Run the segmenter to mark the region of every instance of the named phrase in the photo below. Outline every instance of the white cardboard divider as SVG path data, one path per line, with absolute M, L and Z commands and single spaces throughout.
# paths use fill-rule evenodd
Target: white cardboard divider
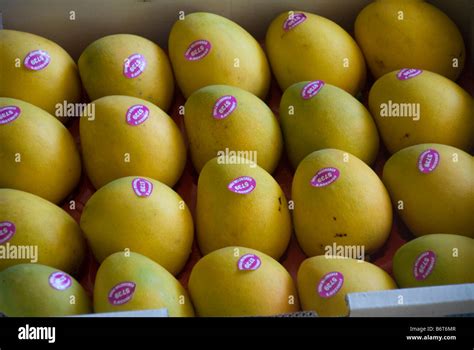
M 431 317 L 456 316 L 474 316 L 474 283 L 466 284 L 401 289 L 355 293 L 351 293 L 347 295 L 346 299 L 350 312 L 349 317 Z M 159 309 L 155 310 L 149 310 L 107 313 L 92 314 L 73 316 L 74 317 L 168 317 L 167 309 Z M 298 313 L 279 315 L 286 317 L 318 317 L 316 313 L 312 312 L 296 312 Z
M 347 295 L 346 300 L 350 310 L 350 317 L 438 317 L 454 315 L 474 315 L 474 283 L 466 284 L 401 289 L 359 293 L 352 293 Z

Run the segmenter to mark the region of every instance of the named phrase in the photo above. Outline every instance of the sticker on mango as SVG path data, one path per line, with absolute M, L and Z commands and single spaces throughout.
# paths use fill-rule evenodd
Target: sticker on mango
M 434 149 L 427 149 L 421 153 L 418 159 L 418 170 L 423 173 L 427 174 L 432 172 L 436 169 L 439 164 L 440 160 L 440 156 L 438 152 Z
M 257 255 L 253 254 L 247 254 L 245 255 L 244 255 L 239 259 L 237 264 L 240 271 L 253 271 L 258 269 L 261 265 L 261 260 Z
M 401 69 L 397 74 L 397 78 L 400 80 L 407 80 L 415 77 L 421 74 L 423 71 L 419 69 L 403 68 L 405 69 Z
M 149 109 L 145 105 L 139 104 L 137 104 L 132 106 L 127 110 L 126 115 L 126 123 L 132 126 L 136 126 L 139 125 L 143 123 L 148 119 L 149 113 Z
M 229 116 L 237 107 L 237 100 L 234 96 L 230 95 L 226 95 L 221 97 L 215 102 L 215 104 L 213 108 L 213 115 L 214 119 L 220 120 L 225 118 Z
M 341 289 L 344 282 L 344 277 L 342 273 L 336 271 L 328 273 L 321 278 L 318 284 L 317 291 L 320 297 L 325 298 L 329 298 L 337 294 L 340 289 Z
M 329 185 L 333 183 L 339 178 L 340 174 L 339 170 L 337 168 L 333 167 L 328 167 L 318 170 L 317 172 L 312 178 L 310 182 L 310 184 L 314 187 L 324 187 Z
M 125 304 L 130 301 L 133 297 L 137 285 L 133 282 L 126 281 L 128 282 L 123 282 L 116 285 L 109 291 L 108 296 L 108 300 L 110 304 L 116 306 Z
M 303 13 L 290 13 L 290 14 L 283 24 L 283 30 L 285 31 L 289 31 L 296 27 L 302 23 L 307 19 L 307 16 Z
M 413 269 L 413 275 L 415 279 L 419 281 L 424 280 L 431 274 L 435 266 L 436 262 L 436 254 L 432 251 L 425 251 L 418 256 L 414 264 Z
M 0 222 L 0 244 L 6 243 L 7 242 L 12 239 L 16 232 L 16 227 L 13 222 L 7 221 L 4 221 Z
M 229 191 L 239 194 L 247 194 L 252 192 L 256 187 L 256 180 L 249 176 L 241 176 L 231 181 L 227 187 Z
M 135 194 L 139 197 L 149 197 L 153 191 L 153 186 L 152 182 L 151 182 L 146 179 L 137 177 L 132 180 L 132 188 Z
M 17 119 L 20 115 L 21 114 L 21 110 L 18 106 L 10 105 L 12 106 L 8 106 L 0 107 L 0 125 L 2 125 L 10 123 Z
M 189 61 L 197 61 L 202 59 L 208 55 L 211 50 L 212 46 L 210 42 L 206 40 L 197 40 L 193 42 L 189 45 L 189 46 L 184 54 L 184 57 Z
M 65 290 L 71 287 L 72 283 L 72 278 L 67 274 L 61 271 L 57 271 L 52 273 L 49 277 L 48 281 L 50 286 L 55 289 L 61 291 Z
M 26 56 L 23 63 L 25 67 L 29 70 L 35 71 L 39 71 L 45 69 L 49 64 L 51 60 L 51 58 L 47 51 L 41 50 L 35 50 L 30 52 L 26 55 Z
M 306 100 L 310 99 L 317 95 L 321 89 L 322 89 L 325 84 L 324 81 L 320 80 L 316 80 L 308 83 L 303 87 L 300 94 L 303 99 Z
M 123 74 L 126 78 L 131 79 L 135 78 L 141 75 L 144 71 L 146 67 L 147 63 L 147 62 L 144 56 L 140 54 L 132 54 L 124 60 L 123 69 Z

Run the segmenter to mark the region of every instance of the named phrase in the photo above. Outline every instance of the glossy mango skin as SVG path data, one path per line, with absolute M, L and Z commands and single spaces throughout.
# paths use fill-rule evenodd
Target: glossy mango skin
M 0 259 L 0 271 L 13 265 L 29 263 L 31 262 L 49 266 L 75 275 L 79 270 L 84 259 L 86 247 L 84 238 L 77 222 L 61 208 L 42 198 L 26 192 L 12 189 L 0 188 L 0 223 L 8 222 L 14 225 L 14 233 L 11 238 L 3 242 L 1 246 L 8 250 L 7 244 L 14 247 L 31 246 L 35 247 L 38 261 L 32 261 L 31 257 L 25 256 L 25 259 Z M 36 254 L 31 250 L 29 254 Z
M 163 110 L 149 102 L 138 98 L 127 96 L 106 96 L 92 102 L 95 107 L 95 119 L 83 117 L 80 122 L 80 133 L 85 169 L 96 190 L 113 180 L 127 176 L 138 175 L 150 177 L 171 186 L 177 182 L 183 171 L 186 160 L 186 150 L 182 135 L 177 125 Z M 126 117 L 130 108 L 137 105 L 145 106 L 148 110 L 148 118 L 139 125 L 130 125 L 127 121 Z
M 365 252 L 369 254 L 383 246 L 389 235 L 392 227 L 392 207 L 388 193 L 381 180 L 371 168 L 355 156 L 341 150 L 333 149 L 325 149 L 309 154 L 299 165 L 294 176 L 292 186 L 292 198 L 294 202 L 293 219 L 296 237 L 305 254 L 310 257 L 325 254 L 327 246 L 337 245 L 346 246 L 364 246 Z M 333 176 L 334 181 L 328 183 L 327 169 L 335 169 L 340 173 Z M 314 185 L 314 179 L 319 178 L 318 172 L 325 185 L 318 187 Z
M 415 239 L 406 243 L 398 249 L 393 259 L 393 272 L 398 285 L 403 288 L 466 283 L 474 283 L 474 240 L 473 238 L 450 234 L 429 234 Z M 419 272 L 415 275 L 414 270 L 416 267 Z M 420 264 L 425 264 L 426 267 L 422 268 Z M 428 262 L 422 262 L 426 257 Z
M 166 308 L 169 317 L 190 317 L 194 316 L 193 307 L 186 291 L 176 278 L 160 265 L 148 258 L 138 253 L 130 252 L 117 252 L 106 258 L 101 265 L 97 273 L 94 285 L 94 311 L 98 313 L 101 312 L 110 312 Z M 122 304 L 113 304 L 113 298 L 110 298 L 112 290 L 121 291 L 115 286 L 119 286 L 125 282 L 134 284 L 134 289 L 130 299 Z
M 0 312 L 10 317 L 54 317 L 84 314 L 88 314 L 92 312 L 91 304 L 88 295 L 79 282 L 72 277 L 66 274 L 70 280 L 70 285 L 65 289 L 59 289 L 53 288 L 50 282 L 51 274 L 56 273 L 64 274 L 62 271 L 40 264 L 19 264 L 0 272 Z
M 10 122 L 0 126 L 0 162 L 2 170 L 0 174 L 0 187 L 16 189 L 32 193 L 48 200 L 54 203 L 58 203 L 71 193 L 79 181 L 81 173 L 81 162 L 78 150 L 72 136 L 63 124 L 47 112 L 27 102 L 11 98 L 0 97 L 0 108 L 10 106 L 18 107 L 21 112 L 17 118 Z
M 73 103 L 79 102 L 81 98 L 81 83 L 77 66 L 67 52 L 57 44 L 45 38 L 29 33 L 12 30 L 1 29 L 0 34 L 0 64 L 2 75 L 0 81 L 0 96 L 20 99 L 37 106 L 55 117 L 56 105 L 64 102 Z M 29 53 L 38 50 L 46 51 L 50 58 L 49 64 L 41 70 L 29 70 L 25 64 L 25 59 Z M 67 118 L 57 118 L 64 123 Z
M 203 12 L 196 12 L 188 15 L 182 20 L 176 21 L 171 30 L 169 37 L 169 54 L 178 85 L 187 99 L 193 92 L 205 86 L 218 84 L 236 86 L 248 91 L 261 98 L 266 98 L 270 83 L 270 70 L 268 62 L 263 50 L 255 39 L 244 29 L 234 22 L 224 17 L 215 14 Z M 208 41 L 208 51 L 205 56 L 199 59 L 192 60 L 186 59 L 186 54 L 193 43 L 203 40 Z
M 256 249 L 276 259 L 280 258 L 287 248 L 292 230 L 291 219 L 286 198 L 278 183 L 264 169 L 246 164 L 220 164 L 217 157 L 208 162 L 201 172 L 198 182 L 196 210 L 196 221 L 197 237 L 202 254 L 207 254 L 217 249 L 235 245 Z M 236 179 L 250 176 L 255 182 L 255 189 L 249 193 L 244 194 L 231 191 L 228 186 Z
M 138 177 L 131 176 L 118 179 L 111 182 L 95 192 L 85 205 L 80 221 L 80 225 L 97 261 L 102 262 L 110 255 L 116 252 L 128 250 L 139 253 L 153 260 L 175 275 L 183 268 L 191 252 L 194 228 L 190 211 L 180 196 L 173 189 L 158 181 L 144 177 L 139 177 L 152 184 L 153 188 L 149 196 L 140 197 L 133 191 L 133 180 Z
M 438 74 L 425 70 L 417 75 L 405 80 L 399 79 L 400 69 L 388 73 L 377 80 L 372 87 L 369 94 L 369 108 L 377 126 L 384 144 L 391 154 L 407 147 L 423 143 L 439 143 L 453 146 L 468 152 L 474 144 L 474 99 L 456 83 Z
M 369 4 L 360 12 L 355 22 L 355 37 L 364 54 L 366 60 L 372 74 L 376 79 L 394 70 L 405 68 L 414 68 L 432 71 L 444 76 L 452 80 L 456 80 L 463 70 L 466 54 L 462 36 L 455 24 L 447 15 L 432 5 L 424 1 L 414 0 L 379 0 Z
M 457 148 L 439 144 L 421 144 L 405 148 L 396 153 L 385 163 L 382 179 L 389 192 L 394 206 L 398 209 L 398 213 L 411 232 L 416 236 L 420 236 L 442 232 L 448 234 L 455 234 L 474 238 L 474 217 L 471 212 L 474 207 L 474 181 L 473 176 L 474 160 L 471 155 Z M 432 171 L 424 173 L 419 170 L 420 158 L 423 153 L 432 149 L 439 154 L 439 159 Z
M 196 312 L 200 316 L 208 317 L 243 316 L 268 316 L 299 311 L 299 305 L 296 288 L 291 277 L 284 267 L 267 255 L 253 249 L 232 246 L 220 249 L 212 252 L 200 259 L 194 267 L 190 276 L 188 287 Z M 239 259 L 248 254 L 257 255 L 262 263 L 256 270 L 239 270 L 238 265 Z
M 280 103 L 280 121 L 285 140 L 285 146 L 287 154 L 294 168 L 309 154 L 320 149 L 333 148 L 344 150 L 356 156 L 369 165 L 374 162 L 378 152 L 379 138 L 375 124 L 369 112 L 357 99 L 338 87 L 325 83 L 315 96 L 307 99 L 302 98 L 301 93 L 311 82 L 307 81 L 296 83 L 285 90 Z
M 356 95 L 365 84 L 366 71 L 364 58 L 354 39 L 342 28 L 334 22 L 326 18 L 311 13 L 300 11 L 290 11 L 279 14 L 271 23 L 266 34 L 266 50 L 274 74 L 280 87 L 283 91 L 293 84 L 303 81 L 322 80 L 343 89 L 352 95 Z M 285 24 L 289 19 L 291 15 L 296 16 L 297 14 L 307 16 L 304 21 L 288 30 L 284 29 Z
M 81 55 L 78 61 L 78 66 L 83 84 L 90 99 L 95 100 L 105 96 L 116 95 L 123 95 L 137 97 L 148 101 L 167 111 L 170 107 L 174 91 L 174 80 L 170 62 L 165 52 L 153 42 L 140 36 L 128 34 L 117 34 L 107 36 L 99 39 L 90 44 Z M 132 57 L 137 54 L 142 55 L 146 62 L 142 73 L 135 77 L 129 78 L 124 74 L 124 65 L 127 59 L 132 66 L 135 62 Z
M 251 158 L 251 153 L 255 154 L 258 165 L 272 174 L 279 162 L 283 147 L 283 139 L 278 121 L 270 108 L 259 98 L 244 90 L 236 87 L 224 85 L 212 85 L 197 90 L 187 100 L 185 106 L 185 126 L 190 146 L 191 158 L 196 169 L 199 173 L 207 161 L 219 155 L 219 152 L 234 151 Z M 232 96 L 236 102 L 236 107 L 228 116 L 222 119 L 216 119 L 213 114 L 216 107 L 224 96 Z
M 395 281 L 383 270 L 377 266 L 366 261 L 327 255 L 322 255 L 309 258 L 303 261 L 299 267 L 297 279 L 298 290 L 303 310 L 316 311 L 319 316 L 347 316 L 349 312 L 346 301 L 346 295 L 350 293 L 395 289 L 397 288 Z M 337 272 L 342 275 L 342 286 L 336 291 L 334 295 L 319 293 L 319 286 L 324 284 L 324 277 L 332 272 Z

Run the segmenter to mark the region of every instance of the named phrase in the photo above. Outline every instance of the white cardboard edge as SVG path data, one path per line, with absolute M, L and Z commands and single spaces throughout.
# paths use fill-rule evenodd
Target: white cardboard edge
M 349 317 L 438 317 L 454 315 L 470 314 L 474 314 L 474 283 L 466 284 L 401 289 L 355 293 L 351 293 L 346 296 L 346 301 L 350 310 Z
M 87 318 L 92 317 L 97 318 L 97 317 L 101 318 L 103 317 L 107 318 L 114 317 L 139 317 L 143 318 L 158 317 L 168 317 L 168 311 L 165 307 L 161 309 L 140 310 L 138 311 L 128 311 L 118 312 L 102 313 L 88 314 L 69 316 L 72 317 L 85 317 Z
M 425 287 L 354 293 L 350 293 L 346 296 L 346 300 L 349 310 L 349 317 L 440 317 L 454 315 L 465 315 L 470 314 L 474 315 L 474 283 L 465 284 Z M 169 317 L 166 307 L 162 309 L 133 311 L 89 314 L 72 316 L 70 317 Z M 284 315 L 297 317 L 298 313 Z M 318 317 L 316 314 L 310 317 Z
M 474 316 L 474 283 L 466 284 L 400 289 L 354 293 L 350 293 L 346 296 L 346 300 L 349 310 L 349 317 L 436 317 L 465 315 Z M 103 317 L 107 318 L 112 317 L 169 317 L 166 307 L 161 309 L 118 312 L 89 314 L 70 316 L 68 317 L 80 317 L 84 318 L 93 317 Z M 291 316 L 294 314 L 287 314 L 284 316 Z M 318 317 L 316 314 L 309 317 Z M 293 315 L 297 316 L 298 312 Z

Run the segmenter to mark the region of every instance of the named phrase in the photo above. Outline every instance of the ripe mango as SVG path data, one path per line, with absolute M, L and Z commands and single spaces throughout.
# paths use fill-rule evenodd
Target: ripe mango
M 136 252 L 146 256 L 159 264 L 175 275 L 182 269 L 191 251 L 193 236 L 193 222 L 189 209 L 179 195 L 166 185 L 150 178 L 140 177 L 124 177 L 111 182 L 94 193 L 85 205 L 80 221 L 80 225 L 98 262 L 104 261 L 106 257 L 113 253 L 126 250 Z
M 395 278 L 399 286 L 404 288 L 451 284 L 474 283 L 474 239 L 457 235 L 445 234 L 430 234 L 415 239 L 405 244 L 398 249 L 393 259 L 393 270 Z
M 127 96 L 107 96 L 91 102 L 95 105 L 95 119 L 81 118 L 80 125 L 80 134 L 85 168 L 92 183 L 97 189 L 111 181 L 120 177 L 136 175 L 148 176 L 171 186 L 177 182 L 184 168 L 186 157 L 185 145 L 181 134 L 177 126 L 171 118 L 158 107 L 145 100 Z
M 196 169 L 200 172 L 206 162 L 222 153 L 227 154 L 234 152 L 248 158 L 255 156 L 252 160 L 269 172 L 273 172 L 278 164 L 283 146 L 282 137 L 278 122 L 270 108 L 259 98 L 246 91 L 236 87 L 220 85 L 214 85 L 202 88 L 192 94 L 186 102 L 185 107 L 185 125 L 190 147 L 192 160 Z
M 94 287 L 94 312 L 109 312 L 166 308 L 170 317 L 194 317 L 193 307 L 186 291 L 183 287 L 165 268 L 144 256 L 137 253 L 132 253 L 117 252 L 106 258 L 100 266 L 96 276 Z
M 474 125 L 474 101 L 471 96 L 454 82 L 436 73 L 414 69 L 403 69 L 386 74 L 375 82 L 369 93 L 369 107 L 377 125 L 384 143 L 390 152 L 394 153 L 406 147 L 422 143 L 439 143 L 453 146 L 468 152 L 473 145 Z
M 176 21 L 171 30 L 169 38 L 169 54 L 176 77 L 177 82 L 186 99 L 195 91 L 205 86 L 219 84 L 236 86 L 248 91 L 262 99 L 266 96 L 269 88 L 270 80 L 270 69 L 264 52 L 257 41 L 244 29 L 231 20 L 215 14 L 203 12 L 196 12 L 185 16 L 183 20 Z
M 438 233 L 456 234 L 474 238 L 474 180 L 473 176 L 474 160 L 472 156 L 461 150 L 450 146 L 438 144 L 420 144 L 403 149 L 392 156 L 385 164 L 383 171 L 383 181 L 398 212 L 404 222 L 415 236 L 419 236 Z
M 56 105 L 64 102 L 73 103 L 79 102 L 81 98 L 81 84 L 77 67 L 74 61 L 65 50 L 55 43 L 45 38 L 29 33 L 3 29 L 0 33 L 0 64 L 2 75 L 0 81 L 0 96 L 23 100 L 37 106 L 55 116 Z M 63 118 L 59 118 L 63 123 L 67 120 Z
M 191 272 L 188 287 L 196 312 L 200 316 L 208 317 L 241 316 L 266 316 L 299 311 L 299 305 L 297 294 L 292 278 L 283 266 L 267 255 L 259 251 L 247 248 L 234 246 L 220 249 L 206 255 L 198 261 Z
M 417 0 L 378 0 L 367 5 L 359 14 L 355 22 L 355 37 L 363 52 L 371 72 L 377 78 L 397 69 L 408 68 L 416 68 L 432 71 L 442 75 L 452 80 L 456 80 L 463 68 L 465 60 L 465 48 L 462 36 L 455 24 L 448 16 L 431 4 Z
M 91 313 L 90 301 L 85 291 L 79 283 L 72 277 L 66 273 L 50 267 L 38 264 L 20 264 L 8 268 L 0 272 L 0 312 L 10 317 L 54 317 L 83 314 L 87 314 Z
M 72 136 L 62 124 L 47 112 L 29 103 L 17 99 L 0 97 L 0 187 L 17 189 L 35 194 L 52 202 L 57 203 L 64 199 L 74 188 L 80 179 L 81 171 L 81 163 L 79 154 Z
M 59 207 L 35 195 L 25 192 L 12 189 L 1 188 L 0 193 L 0 247 L 6 256 L 0 257 L 0 271 L 12 265 L 32 262 L 50 266 L 72 274 L 77 273 L 83 260 L 85 252 L 85 242 L 78 224 L 71 216 Z M 16 256 L 11 254 L 16 251 Z M 24 256 L 20 260 L 20 255 Z
M 310 257 L 325 254 L 327 247 L 335 244 L 341 246 L 355 246 L 364 247 L 364 251 L 369 254 L 375 251 L 383 245 L 388 237 L 392 224 L 392 209 L 389 196 L 382 182 L 371 168 L 356 157 L 344 151 L 333 149 L 325 149 L 309 154 L 298 166 L 292 184 L 292 198 L 294 202 L 293 219 L 296 235 L 299 243 L 304 252 Z
M 291 11 L 282 13 L 271 22 L 266 34 L 266 49 L 272 69 L 280 87 L 283 91 L 293 84 L 303 81 L 322 80 L 343 89 L 353 95 L 357 94 L 365 84 L 366 72 L 364 58 L 354 39 L 342 28 L 334 22 L 326 18 L 311 13 L 299 11 Z
M 319 316 L 346 316 L 350 313 L 345 300 L 347 294 L 352 293 L 396 289 L 397 287 L 393 279 L 383 270 L 377 266 L 366 261 L 347 258 L 340 258 L 333 256 L 322 255 L 309 258 L 303 261 L 298 270 L 297 281 L 299 295 L 303 310 L 315 310 Z
M 369 112 L 360 102 L 348 93 L 337 87 L 319 80 L 311 82 L 300 82 L 292 85 L 284 92 L 280 104 L 280 120 L 284 136 L 287 154 L 294 168 L 296 168 L 302 159 L 314 151 L 327 148 L 334 148 L 344 150 L 356 156 L 368 164 L 374 163 L 378 151 L 379 139 L 375 124 Z
M 244 159 L 237 159 L 241 164 L 220 164 L 218 157 L 207 162 L 199 177 L 197 193 L 196 216 L 197 239 L 202 253 L 206 254 L 217 249 L 229 246 L 243 246 L 256 249 L 277 259 L 283 254 L 288 244 L 291 233 L 291 220 L 285 195 L 276 181 L 262 168 L 249 164 L 242 164 Z
M 78 63 L 81 78 L 85 88 L 91 100 L 95 100 L 105 96 L 116 95 L 132 96 L 146 100 L 156 105 L 165 111 L 169 108 L 173 97 L 174 87 L 174 81 L 170 62 L 164 51 L 152 41 L 136 35 L 126 34 L 117 34 L 100 38 L 89 45 L 80 56 Z

